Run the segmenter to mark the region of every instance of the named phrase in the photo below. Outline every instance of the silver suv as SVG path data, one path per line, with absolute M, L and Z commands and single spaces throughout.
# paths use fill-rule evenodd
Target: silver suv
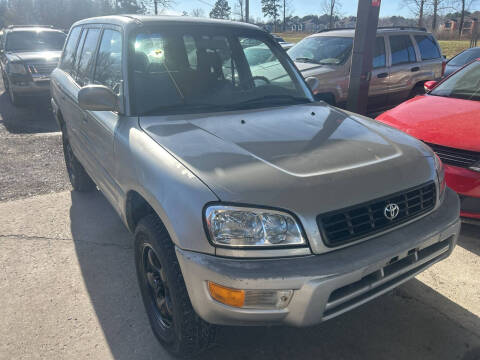
M 101 190 L 134 236 L 135 261 L 140 289 L 152 329 L 163 345 L 176 355 L 191 355 L 204 349 L 214 340 L 216 325 L 250 325 L 281 324 L 309 326 L 339 315 L 392 289 L 452 253 L 460 230 L 458 196 L 445 186 L 442 164 L 429 148 L 412 137 L 367 118 L 333 108 L 323 102 L 315 102 L 312 93 L 291 60 L 271 36 L 250 24 L 183 17 L 116 16 L 79 21 L 72 26 L 59 66 L 52 75 L 52 105 L 62 131 L 66 166 L 75 191 Z M 272 52 L 267 62 L 250 65 L 241 44 L 257 40 Z
M 5 88 L 13 105 L 21 105 L 22 96 L 41 95 L 48 95 L 50 92 L 49 80 L 51 72 L 57 67 L 58 61 L 66 38 L 66 34 L 60 30 L 51 27 L 38 25 L 30 26 L 23 25 L 17 26 L 12 25 L 5 29 L 0 37 L 0 68 Z
M 368 107 L 370 111 L 382 110 L 396 105 L 413 96 L 424 93 L 423 82 L 431 80 L 438 80 L 442 77 L 445 66 L 445 61 L 441 54 L 440 48 L 434 36 L 422 28 L 401 28 L 378 28 L 377 33 L 370 85 Z M 320 81 L 319 85 L 314 91 L 316 98 L 341 107 L 345 106 L 348 94 L 351 63 L 351 58 L 355 29 L 333 30 L 324 31 L 307 37 L 298 43 L 288 51 L 289 56 L 294 60 L 296 65 L 305 77 L 317 77 Z

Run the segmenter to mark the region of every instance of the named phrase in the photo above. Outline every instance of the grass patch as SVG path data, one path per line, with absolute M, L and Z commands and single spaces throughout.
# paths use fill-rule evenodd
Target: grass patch
M 469 41 L 459 40 L 450 40 L 446 41 L 439 41 L 440 47 L 441 45 L 442 55 L 447 55 L 447 58 L 451 58 L 465 49 L 469 48 Z M 276 33 L 280 36 L 286 40 L 284 41 L 296 43 L 311 34 L 304 33 L 290 32 L 285 33 Z
M 451 58 L 462 51 L 470 47 L 470 41 L 450 40 L 448 41 L 439 41 L 440 47 L 441 45 L 442 55 L 446 55 L 448 59 Z

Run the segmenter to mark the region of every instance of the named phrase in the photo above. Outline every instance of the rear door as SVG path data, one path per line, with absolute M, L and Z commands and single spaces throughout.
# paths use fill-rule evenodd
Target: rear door
M 391 61 L 391 65 L 389 81 L 389 105 L 395 105 L 403 101 L 408 98 L 415 84 L 414 79 L 415 74 L 421 70 L 420 65 L 417 61 L 416 52 L 410 34 L 394 34 L 396 35 L 388 35 Z
M 387 66 L 387 56 L 385 38 L 384 36 L 378 36 L 376 39 L 373 62 L 372 76 L 370 81 L 368 105 L 368 112 L 378 109 L 385 108 L 388 104 L 388 95 L 390 75 L 390 70 Z
M 441 52 L 439 46 L 433 36 L 428 34 L 414 35 L 414 37 L 418 51 L 421 61 L 420 65 L 421 69 L 418 75 L 420 81 L 439 80 L 442 76 L 443 58 L 442 60 Z
M 75 97 L 74 96 L 77 86 L 74 76 L 76 59 L 78 48 L 81 48 L 85 39 L 86 31 L 83 31 L 81 26 L 77 26 L 71 30 L 65 46 L 59 66 L 59 70 L 54 70 L 51 79 L 51 88 L 52 96 L 56 102 L 60 110 L 64 120 L 69 141 L 75 152 L 77 154 L 80 148 L 78 140 L 78 125 L 75 120 L 76 112 L 75 107 L 77 106 Z
M 118 200 L 117 198 L 121 192 L 120 188 L 114 179 L 114 142 L 115 132 L 121 116 L 117 112 L 107 111 L 84 111 L 84 120 L 85 133 L 88 143 L 88 147 L 95 162 L 96 172 L 99 176 L 98 180 L 100 188 L 114 201 Z M 94 84 L 103 85 L 110 88 L 121 99 L 123 95 L 123 76 L 122 72 L 123 50 L 122 33 L 120 28 L 112 25 L 104 25 L 99 46 L 95 62 L 95 68 L 92 79 Z

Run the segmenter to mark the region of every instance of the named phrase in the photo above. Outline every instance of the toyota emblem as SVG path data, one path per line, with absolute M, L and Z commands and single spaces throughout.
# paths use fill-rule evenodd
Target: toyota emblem
M 384 210 L 384 215 L 387 219 L 392 220 L 393 220 L 398 216 L 400 211 L 400 207 L 396 204 L 395 203 L 391 203 L 387 205 Z

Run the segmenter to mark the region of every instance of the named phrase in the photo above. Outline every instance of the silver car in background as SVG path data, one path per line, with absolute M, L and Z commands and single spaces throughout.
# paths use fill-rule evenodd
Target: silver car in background
M 374 49 L 373 70 L 371 74 L 368 105 L 369 111 L 376 111 L 392 107 L 413 96 L 424 93 L 423 83 L 430 80 L 439 80 L 443 74 L 445 62 L 441 54 L 440 48 L 434 36 L 422 28 L 413 28 L 401 27 L 399 28 L 378 28 Z M 320 32 L 304 38 L 287 52 L 305 78 L 315 77 L 320 80 L 318 88 L 314 89 L 316 98 L 341 107 L 345 107 L 348 95 L 352 48 L 355 34 L 355 29 L 333 29 Z
M 50 92 L 50 73 L 57 67 L 59 58 L 67 35 L 62 31 L 49 26 L 31 25 L 33 26 L 21 25 L 17 26 L 11 25 L 4 30 L 0 37 L 0 70 L 5 88 L 8 94 L 10 101 L 13 105 L 22 105 L 22 96 L 43 95 L 48 95 Z
M 154 334 L 171 353 L 190 357 L 207 348 L 215 339 L 216 325 L 283 325 L 308 326 L 336 317 L 392 289 L 452 253 L 460 230 L 458 195 L 446 187 L 442 163 L 428 147 L 412 137 L 370 119 L 316 102 L 304 79 L 279 44 L 258 27 L 244 23 L 180 17 L 160 17 L 127 15 L 88 19 L 73 24 L 60 63 L 52 76 L 52 106 L 62 131 L 65 160 L 74 191 L 101 190 L 134 236 L 135 263 L 140 290 Z M 264 62 L 249 63 L 247 44 L 260 42 L 271 54 Z

